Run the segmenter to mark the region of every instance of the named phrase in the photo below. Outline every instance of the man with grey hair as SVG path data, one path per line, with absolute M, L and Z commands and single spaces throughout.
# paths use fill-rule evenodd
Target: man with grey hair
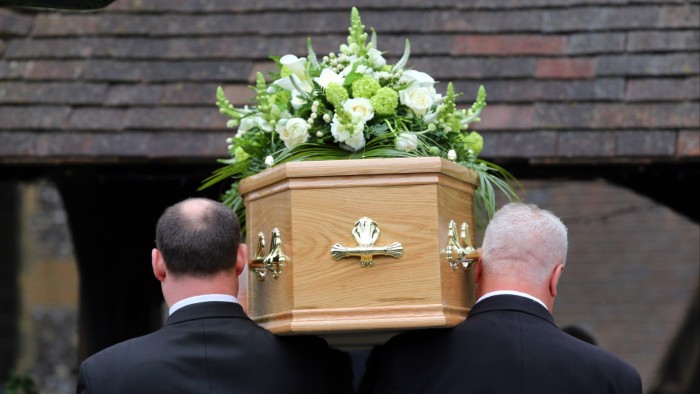
M 233 211 L 220 202 L 201 198 L 190 198 L 167 208 L 158 221 L 156 228 L 156 245 L 151 254 L 153 274 L 160 283 L 165 301 L 169 308 L 169 316 L 161 329 L 150 334 L 123 342 L 96 353 L 81 363 L 76 393 L 120 394 L 125 393 L 173 394 L 178 393 L 343 393 L 352 391 L 349 358 L 331 349 L 325 341 L 316 337 L 277 337 L 248 318 L 238 300 L 238 276 L 245 270 L 247 262 L 247 247 L 240 243 L 240 225 Z
M 557 286 L 565 265 L 568 244 L 566 227 L 554 214 L 530 204 L 510 203 L 498 210 L 487 227 L 482 246 L 482 254 L 473 271 L 478 300 L 469 313 L 467 320 L 453 328 L 411 331 L 393 337 L 385 346 L 376 348 L 367 363 L 367 370 L 359 392 L 386 393 L 465 393 L 600 394 L 607 393 L 642 394 L 640 375 L 633 367 L 609 352 L 562 332 L 555 324 L 551 313 L 557 293 Z

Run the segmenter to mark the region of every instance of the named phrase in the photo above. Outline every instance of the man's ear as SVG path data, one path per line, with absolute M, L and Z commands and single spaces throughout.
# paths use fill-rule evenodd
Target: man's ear
M 152 248 L 152 266 L 153 272 L 155 276 L 159 281 L 163 282 L 167 275 L 164 262 L 163 257 L 161 253 L 157 248 Z
M 550 296 L 551 294 L 552 298 L 556 297 L 557 293 L 557 288 L 558 282 L 561 276 L 564 266 L 563 264 L 557 264 L 553 270 L 553 271 L 550 277 L 549 286 Z
M 236 276 L 239 276 L 244 270 L 247 265 L 248 261 L 248 248 L 246 244 L 242 243 L 238 247 L 236 266 Z
M 473 270 L 473 274 L 474 282 L 478 284 L 481 280 L 482 274 L 483 274 L 482 267 L 482 259 L 480 256 L 474 264 Z

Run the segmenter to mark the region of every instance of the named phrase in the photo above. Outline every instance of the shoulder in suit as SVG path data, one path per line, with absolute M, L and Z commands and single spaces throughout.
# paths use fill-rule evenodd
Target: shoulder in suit
M 574 338 L 558 329 L 547 309 L 533 301 L 519 296 L 495 296 L 476 304 L 466 321 L 451 329 L 418 330 L 397 335 L 384 346 L 376 349 L 368 360 L 367 371 L 362 383 L 360 392 L 387 393 L 442 393 L 457 390 L 480 393 L 498 393 L 513 392 L 545 394 L 568 393 L 572 394 L 607 393 L 641 394 L 641 379 L 635 369 L 609 352 Z
M 238 304 L 218 302 L 208 302 L 185 307 L 170 316 L 163 328 L 151 334 L 117 344 L 90 357 L 81 364 L 78 388 L 78 393 L 194 393 L 205 392 L 280 393 L 342 393 L 338 387 L 351 387 L 351 376 L 344 375 L 342 360 L 322 339 L 313 337 L 285 338 L 275 336 L 249 319 Z

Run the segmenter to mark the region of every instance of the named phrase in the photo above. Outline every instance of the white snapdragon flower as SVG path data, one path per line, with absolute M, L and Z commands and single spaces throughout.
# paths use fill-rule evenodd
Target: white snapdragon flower
M 381 51 L 378 50 L 374 48 L 370 48 L 368 51 L 367 55 L 371 65 L 375 68 L 379 69 L 380 68 L 384 67 L 386 65 L 386 61 L 382 55 Z
M 448 160 L 453 161 L 454 161 L 457 159 L 457 155 L 455 150 L 451 149 L 448 152 L 447 156 Z
M 379 80 L 380 79 L 388 79 L 392 78 L 392 74 L 386 71 L 379 71 L 373 73 L 374 78 Z
M 274 160 L 273 156 L 269 155 L 265 157 L 265 165 L 269 167 L 270 167 L 274 164 Z
M 404 132 L 399 135 L 395 140 L 395 146 L 397 150 L 400 150 L 405 152 L 409 152 L 413 151 L 417 149 L 418 143 L 418 137 L 414 133 L 410 133 Z
M 367 65 L 360 64 L 355 68 L 355 72 L 361 74 L 371 74 L 375 71 L 370 67 L 365 66 Z M 353 71 L 354 64 L 354 60 L 351 61 L 351 62 L 340 71 L 339 75 L 344 78 L 348 75 Z
M 360 116 L 363 122 L 366 122 L 370 120 L 374 117 L 374 109 L 369 99 L 363 98 L 352 98 L 354 99 L 349 99 L 343 102 L 343 108 L 353 114 Z
M 271 132 L 273 128 L 264 118 L 258 115 L 252 115 L 244 117 L 240 120 L 240 124 L 237 131 L 236 136 L 239 137 L 246 133 L 248 131 L 252 129 L 257 128 L 265 132 Z
M 276 131 L 279 135 L 281 140 L 284 142 L 287 147 L 293 146 L 307 141 L 309 136 L 308 131 L 311 126 L 303 119 L 299 118 L 293 118 L 289 119 L 283 119 L 278 122 L 276 126 Z
M 359 114 L 351 114 L 352 120 L 350 124 L 343 124 L 336 114 L 333 118 L 331 125 L 331 133 L 336 141 L 345 143 L 348 146 L 355 151 L 359 150 L 365 146 L 366 142 L 364 135 L 364 131 L 365 123 Z
M 324 89 L 326 89 L 330 83 L 334 83 L 342 85 L 344 80 L 341 76 L 332 70 L 328 68 L 323 69 L 319 77 L 314 78 L 314 81 L 320 85 Z

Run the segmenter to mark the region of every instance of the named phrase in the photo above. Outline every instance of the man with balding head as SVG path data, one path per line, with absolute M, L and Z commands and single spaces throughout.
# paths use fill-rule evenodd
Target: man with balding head
M 566 226 L 554 214 L 530 204 L 510 203 L 498 210 L 486 228 L 482 249 L 482 256 L 474 268 L 477 301 L 469 313 L 467 320 L 453 328 L 412 331 L 395 336 L 383 347 L 379 347 L 370 357 L 360 391 L 378 393 L 443 393 L 600 394 L 609 393 L 642 394 L 640 374 L 631 366 L 609 352 L 564 333 L 556 326 L 551 313 L 557 293 L 557 286 L 565 265 L 568 245 Z
M 105 394 L 116 393 L 342 393 L 351 389 L 351 373 L 347 372 L 340 353 L 331 350 L 323 339 L 312 337 L 276 337 L 249 319 L 238 302 L 238 277 L 243 271 L 247 262 L 247 247 L 240 242 L 240 228 L 235 214 L 229 207 L 209 199 L 191 198 L 167 208 L 158 221 L 156 229 L 156 246 L 151 253 L 153 273 L 159 282 L 170 313 L 163 328 L 151 334 L 119 343 L 92 356 L 81 364 L 77 392 Z

